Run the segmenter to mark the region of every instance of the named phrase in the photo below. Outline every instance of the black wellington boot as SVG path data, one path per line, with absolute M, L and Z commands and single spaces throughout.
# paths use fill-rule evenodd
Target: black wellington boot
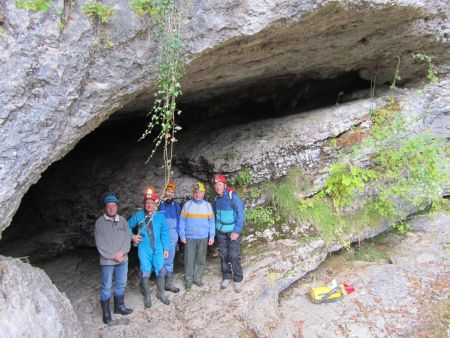
M 111 322 L 112 318 L 111 319 L 110 304 L 110 299 L 103 301 L 101 301 L 102 312 L 103 314 L 103 321 L 105 324 L 109 324 Z
M 172 272 L 167 272 L 165 278 L 165 290 L 168 291 L 175 293 L 177 293 L 181 290 L 179 288 L 174 286 L 173 283 L 173 276 Z
M 150 282 L 149 278 L 143 278 L 145 277 L 141 278 L 141 291 L 143 292 L 144 298 L 144 304 L 145 308 L 150 308 L 152 305 L 150 293 Z
M 157 279 L 157 295 L 156 297 L 163 303 L 167 305 L 171 304 L 170 303 L 170 301 L 164 293 L 165 287 L 165 276 L 158 276 Z
M 124 301 L 124 297 L 123 295 L 121 296 L 114 296 L 114 313 L 116 314 L 127 315 L 132 313 L 133 311 L 133 310 L 126 307 L 125 308 Z

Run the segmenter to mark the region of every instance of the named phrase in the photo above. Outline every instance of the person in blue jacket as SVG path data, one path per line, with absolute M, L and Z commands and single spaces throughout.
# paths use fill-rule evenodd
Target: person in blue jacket
M 150 191 L 143 197 L 144 209 L 137 211 L 128 221 L 128 225 L 131 233 L 133 244 L 138 246 L 138 255 L 140 263 L 141 277 L 141 284 L 144 294 L 144 304 L 146 308 L 151 308 L 150 285 L 149 279 L 153 269 L 157 277 L 157 293 L 156 297 L 163 303 L 167 305 L 171 303 L 164 293 L 165 287 L 165 277 L 166 271 L 164 265 L 164 259 L 169 256 L 169 232 L 167 223 L 163 212 L 156 211 L 156 204 L 160 198 L 154 193 Z M 131 230 L 138 227 L 138 232 L 135 236 Z
M 240 247 L 241 233 L 243 229 L 245 216 L 243 203 L 236 192 L 227 186 L 227 180 L 225 176 L 221 175 L 215 175 L 213 180 L 216 194 L 214 205 L 215 207 L 215 218 L 216 234 L 221 262 L 222 277 L 221 288 L 223 289 L 227 288 L 233 278 L 235 292 L 239 293 L 242 289 L 243 272 L 241 264 L 240 253 Z
M 170 291 L 177 294 L 180 290 L 179 288 L 174 286 L 173 282 L 174 260 L 179 237 L 179 219 L 181 211 L 180 204 L 174 200 L 174 196 L 176 188 L 175 183 L 169 182 L 166 187 L 166 198 L 160 205 L 159 210 L 164 212 L 169 228 L 170 245 L 169 246 L 169 256 L 165 260 L 166 275 L 165 284 L 165 290 Z

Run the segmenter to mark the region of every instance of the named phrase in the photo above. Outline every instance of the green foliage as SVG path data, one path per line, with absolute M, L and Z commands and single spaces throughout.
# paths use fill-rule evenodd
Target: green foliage
M 261 189 L 260 189 L 256 187 L 252 187 L 248 192 L 249 197 L 253 199 L 259 198 L 261 195 Z
M 358 158 L 366 147 L 374 149 L 370 159 L 372 168 L 366 169 L 353 164 L 347 159 L 342 163 L 335 163 L 330 168 L 324 191 L 317 194 L 312 198 L 302 200 L 298 205 L 299 214 L 298 219 L 311 223 L 323 239 L 328 243 L 337 238 L 346 246 L 345 232 L 377 224 L 383 219 L 391 220 L 394 231 L 404 232 L 409 229 L 406 222 L 394 223 L 407 215 L 403 214 L 407 209 L 422 208 L 427 205 L 435 206 L 441 202 L 442 187 L 448 186 L 450 180 L 448 171 L 449 163 L 449 148 L 447 140 L 437 138 L 425 132 L 421 134 L 412 133 L 398 103 L 391 99 L 389 104 L 372 112 L 373 127 L 370 137 L 352 151 L 348 158 Z M 368 203 L 358 206 L 358 212 L 351 215 L 344 214 L 339 211 L 341 207 L 354 204 L 354 193 L 365 190 L 368 183 L 372 186 Z
M 409 230 L 409 225 L 406 221 L 397 222 L 406 216 L 405 211 L 417 209 L 430 205 L 431 209 L 449 208 L 447 203 L 442 204 L 442 188 L 450 185 L 449 168 L 450 147 L 447 140 L 438 138 L 424 131 L 416 133 L 409 126 L 411 122 L 402 114 L 400 104 L 392 99 L 387 105 L 371 111 L 372 125 L 371 134 L 340 163 L 330 165 L 328 178 L 325 184 L 325 189 L 311 197 L 302 199 L 295 193 L 303 189 L 304 180 L 298 168 L 294 169 L 280 182 L 268 182 L 262 185 L 263 194 L 268 196 L 274 215 L 279 215 L 280 219 L 294 218 L 303 223 L 309 223 L 316 229 L 319 236 L 329 245 L 337 240 L 346 248 L 350 248 L 348 233 L 371 226 L 378 226 L 383 219 L 391 222 L 393 231 L 403 233 Z M 357 250 L 357 255 L 366 256 L 365 260 L 374 259 L 377 255 L 372 245 Z M 354 159 L 367 155 L 367 149 L 371 149 L 369 160 L 371 168 L 367 169 L 355 164 Z M 355 194 L 364 192 L 368 198 L 365 203 L 355 204 Z M 345 214 L 342 210 L 343 206 L 353 205 L 357 211 Z
M 373 160 L 374 164 L 381 175 L 381 180 L 377 182 L 377 186 L 380 193 L 375 199 L 375 206 L 381 214 L 392 219 L 405 216 L 401 213 L 401 205 L 406 203 L 409 205 L 417 207 L 430 204 L 441 199 L 441 188 L 449 183 L 449 176 L 447 169 L 449 165 L 447 155 L 445 151 L 446 140 L 436 138 L 429 134 L 417 135 L 410 139 L 404 140 L 396 147 L 387 148 L 376 153 Z
M 365 187 L 366 182 L 377 177 L 377 173 L 375 171 L 368 169 L 362 169 L 361 167 L 344 163 L 334 163 L 328 170 L 330 174 L 325 184 L 325 191 L 332 199 L 336 209 L 352 204 L 355 191 L 363 191 Z
M 245 211 L 246 224 L 250 225 L 254 230 L 263 230 L 275 224 L 275 222 L 279 220 L 279 216 L 277 216 L 272 207 L 264 206 L 266 207 L 258 207 Z
M 227 149 L 223 156 L 223 159 L 227 161 L 231 161 L 237 158 L 237 157 L 239 153 L 233 148 Z
M 405 120 L 403 115 L 401 112 L 401 108 L 398 102 L 392 99 L 391 99 L 387 105 L 371 111 L 372 126 L 371 131 L 371 138 L 367 139 L 365 143 L 361 147 L 370 146 L 377 146 L 376 142 L 380 142 L 397 136 L 405 131 Z
M 108 24 L 111 19 L 115 17 L 115 12 L 111 6 L 100 2 L 92 1 L 88 1 L 85 5 L 82 10 L 83 13 L 86 14 L 91 22 L 94 23 Z
M 276 211 L 283 217 L 287 219 L 291 217 L 298 218 L 299 214 L 298 206 L 300 202 L 300 198 L 296 196 L 296 192 L 304 189 L 304 181 L 299 168 L 292 168 L 284 179 L 279 182 L 267 182 L 262 187 L 264 194 L 268 196 L 271 204 L 275 207 Z
M 158 7 L 153 4 L 157 1 L 147 0 L 130 0 L 130 3 L 134 12 L 139 15 L 148 15 L 152 16 L 158 14 Z
M 371 136 L 359 148 L 372 147 L 376 150 L 371 157 L 372 169 L 375 173 L 371 184 L 375 191 L 374 196 L 367 206 L 367 210 L 393 222 L 404 217 L 406 209 L 421 208 L 427 205 L 432 205 L 441 199 L 442 187 L 447 186 L 450 182 L 448 170 L 449 164 L 448 141 L 436 137 L 426 132 L 415 134 L 408 127 L 408 122 L 402 114 L 398 103 L 391 101 L 387 106 L 376 110 L 372 112 L 373 127 Z M 401 232 L 407 230 L 407 226 L 402 224 L 392 226 Z
M 323 192 L 321 192 L 312 198 L 303 200 L 298 205 L 299 219 L 310 223 L 315 227 L 322 239 L 324 239 L 327 244 L 330 244 L 336 237 L 337 230 L 342 228 L 341 218 L 337 217 L 331 206 L 329 204 Z
M 182 18 L 181 11 L 182 7 L 178 8 L 174 0 L 132 0 L 131 3 L 133 9 L 137 14 L 150 16 L 154 25 L 152 26 L 155 37 L 159 43 L 159 54 L 157 63 L 158 73 L 154 103 L 150 113 L 150 120 L 140 139 L 141 140 L 152 134 L 153 131 L 160 129 L 154 140 L 154 147 L 146 162 L 151 159 L 160 145 L 164 145 L 163 158 L 165 170 L 165 184 L 170 180 L 171 172 L 173 149 L 174 144 L 177 140 L 175 137 L 176 132 L 182 129 L 176 124 L 175 119 L 176 115 L 180 115 L 181 111 L 177 107 L 177 98 L 182 95 L 180 82 L 184 72 L 184 66 L 185 46 L 181 34 L 181 28 Z
M 36 12 L 44 12 L 46 11 L 52 6 L 53 2 L 52 0 L 17 0 L 16 2 L 16 6 L 17 8 Z
M 401 222 L 393 223 L 391 226 L 392 229 L 395 233 L 400 234 L 404 234 L 408 232 L 411 228 L 410 224 L 406 221 L 399 221 Z
M 234 182 L 235 184 L 239 186 L 243 186 L 248 184 L 251 183 L 252 179 L 252 177 L 248 169 L 246 169 L 242 171 L 235 177 Z
M 428 64 L 427 77 L 428 80 L 430 84 L 437 84 L 438 80 L 437 75 L 433 68 L 432 63 L 432 58 L 429 56 L 423 53 L 416 53 L 414 54 L 413 55 L 414 59 L 420 61 L 424 62 Z
M 351 260 L 360 261 L 372 262 L 376 262 L 382 260 L 389 260 L 389 253 L 384 250 L 380 250 L 376 248 L 373 242 L 364 242 L 359 245 L 356 245 L 352 254 L 347 257 Z
M 442 198 L 443 199 L 433 201 L 430 206 L 430 212 L 434 213 L 442 211 L 449 213 L 450 213 L 450 203 L 448 199 Z

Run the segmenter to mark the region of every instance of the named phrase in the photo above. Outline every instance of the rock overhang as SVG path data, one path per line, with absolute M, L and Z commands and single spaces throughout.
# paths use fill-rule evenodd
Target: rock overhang
M 187 34 L 189 38 L 188 63 L 183 84 L 184 100 L 193 102 L 229 93 L 229 88 L 244 92 L 255 83 L 262 83 L 278 76 L 291 75 L 299 79 L 314 80 L 318 79 L 327 80 L 351 72 L 366 80 L 372 80 L 379 84 L 392 81 L 397 65 L 397 55 L 401 60 L 399 70 L 403 83 L 423 77 L 428 65 L 420 63 L 411 56 L 413 52 L 422 52 L 432 56 L 435 69 L 442 74 L 448 74 L 448 59 L 449 4 L 445 1 L 404 1 L 393 3 L 389 1 L 357 1 L 347 2 L 323 1 L 291 2 L 268 1 L 263 3 L 198 1 L 190 2 L 186 23 Z M 0 169 L 1 176 L 0 201 L 3 207 L 0 211 L 0 221 L 2 230 L 8 225 L 23 196 L 30 186 L 35 183 L 51 163 L 66 155 L 80 140 L 110 117 L 135 116 L 148 111 L 151 106 L 155 74 L 155 44 L 151 37 L 147 20 L 132 16 L 128 2 L 123 1 L 113 6 L 119 11 L 120 19 L 109 26 L 111 38 L 117 38 L 117 47 L 110 50 L 93 46 L 91 42 L 95 35 L 81 11 L 82 3 L 76 3 L 63 30 L 44 35 L 45 31 L 58 28 L 54 21 L 59 18 L 54 12 L 26 14 L 20 21 L 13 5 L 2 6 L 2 26 L 5 30 L 6 49 L 23 61 L 18 73 L 27 75 L 19 80 L 9 77 L 14 75 L 10 68 L 5 74 L 9 76 L 1 82 L 7 88 L 4 105 L 8 110 L 0 115 L 0 127 L 3 133 L 1 155 L 4 160 Z M 62 73 L 41 71 L 36 61 L 49 59 L 65 68 Z M 63 1 L 55 3 L 55 8 L 63 8 Z M 12 34 L 22 37 L 13 42 Z M 106 86 L 101 76 L 112 84 Z M 36 122 L 39 126 L 39 132 L 34 127 Z

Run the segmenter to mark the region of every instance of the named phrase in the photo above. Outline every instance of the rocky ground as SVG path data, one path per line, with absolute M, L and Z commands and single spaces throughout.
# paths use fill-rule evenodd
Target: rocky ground
M 348 261 L 348 254 L 336 255 L 330 258 L 315 271 L 304 278 L 294 287 L 290 288 L 283 296 L 280 305 L 282 316 L 294 321 L 299 337 L 446 337 L 450 334 L 449 279 L 449 250 L 450 216 L 442 214 L 435 216 L 418 216 L 411 221 L 412 231 L 403 236 L 391 234 L 382 236 L 376 240 L 372 254 L 384 252 L 387 259 L 374 262 Z M 341 282 L 347 282 L 356 287 L 356 291 L 337 303 L 312 305 L 306 296 L 309 287 L 327 285 L 334 279 Z
M 285 290 L 279 299 L 275 291 L 283 288 L 273 288 L 276 266 L 283 258 L 277 258 L 274 253 L 281 250 L 272 242 L 261 251 L 246 254 L 243 260 L 246 273 L 246 280 L 242 294 L 235 294 L 232 289 L 220 290 L 219 260 L 210 258 L 204 278 L 205 286 L 201 288 L 195 286 L 188 292 L 183 290 L 178 294 L 170 294 L 172 305 L 166 306 L 155 299 L 153 290 L 153 308 L 145 310 L 139 292 L 137 262 L 131 259 L 126 305 L 134 309 L 134 313 L 128 316 L 113 315 L 113 322 L 109 325 L 102 325 L 99 301 L 99 274 L 96 252 L 92 250 L 64 256 L 41 265 L 59 289 L 69 297 L 82 326 L 85 337 L 138 337 L 161 336 L 180 337 L 193 336 L 197 337 L 252 336 L 297 337 L 444 337 L 448 335 L 450 262 L 449 258 L 450 214 L 441 213 L 433 216 L 417 216 L 411 221 L 412 231 L 404 236 L 387 234 L 376 240 L 371 252 L 382 252 L 384 259 L 373 262 L 357 261 L 350 252 L 331 255 L 316 271 L 308 274 L 297 283 Z M 342 282 L 350 282 L 357 290 L 337 303 L 317 305 L 310 302 L 306 295 L 309 287 L 329 284 L 332 279 Z M 176 274 L 177 285 L 181 287 L 181 265 Z M 311 251 L 302 254 L 315 254 Z M 272 263 L 274 270 L 269 269 Z

